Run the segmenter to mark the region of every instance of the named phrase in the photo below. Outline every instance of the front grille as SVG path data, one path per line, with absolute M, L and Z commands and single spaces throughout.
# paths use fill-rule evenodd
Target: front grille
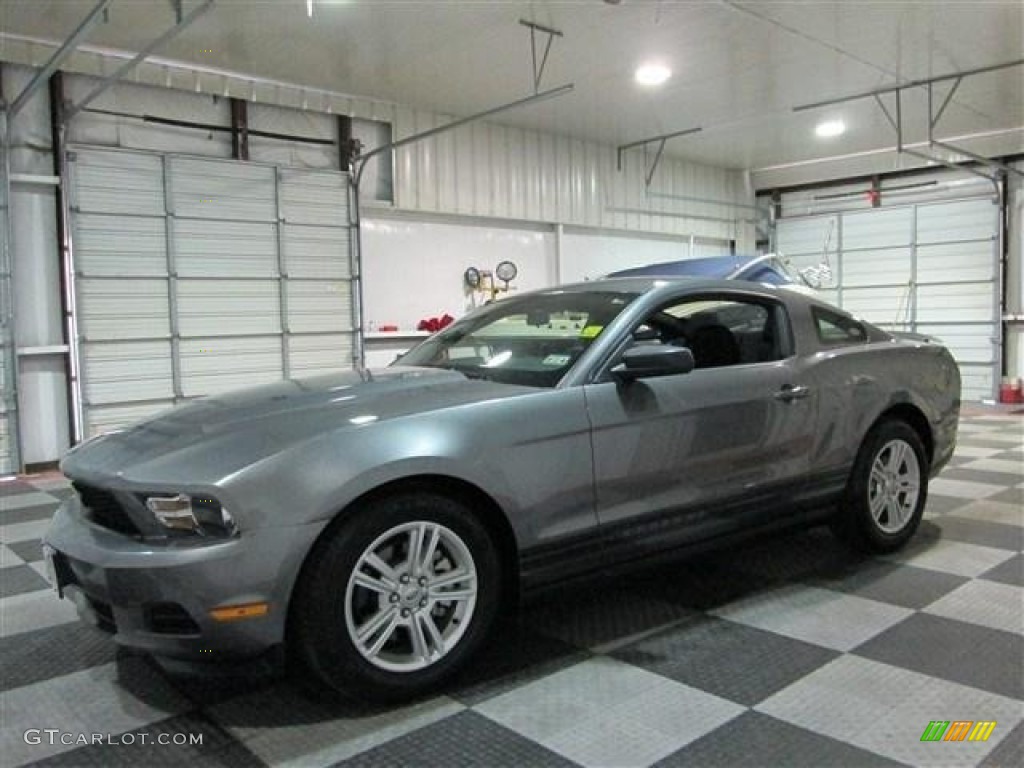
M 102 527 L 127 535 L 135 536 L 141 533 L 114 494 L 108 491 L 74 481 L 73 487 L 77 493 L 89 519 Z
M 181 635 L 198 635 L 201 630 L 183 606 L 176 603 L 167 602 L 152 603 L 145 606 L 145 619 L 147 628 L 154 633 Z

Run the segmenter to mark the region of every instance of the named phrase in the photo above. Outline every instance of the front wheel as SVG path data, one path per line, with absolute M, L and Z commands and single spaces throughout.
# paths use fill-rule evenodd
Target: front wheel
M 352 511 L 315 549 L 301 579 L 293 613 L 296 647 L 310 668 L 332 688 L 359 698 L 392 701 L 416 696 L 448 678 L 483 641 L 496 616 L 500 591 L 498 553 L 485 528 L 462 504 L 447 497 L 424 493 L 387 498 Z
M 863 442 L 855 462 L 838 515 L 833 523 L 833 531 L 857 549 L 875 553 L 893 552 L 903 546 L 915 532 L 920 522 L 926 501 L 929 466 L 925 449 L 917 432 L 903 421 L 884 421 L 871 430 Z

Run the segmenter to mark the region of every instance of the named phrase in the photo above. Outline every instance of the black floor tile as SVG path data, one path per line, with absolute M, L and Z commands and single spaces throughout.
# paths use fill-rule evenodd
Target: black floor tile
M 42 543 L 41 539 L 31 539 L 22 541 L 6 544 L 7 548 L 14 552 L 16 555 L 26 562 L 37 562 L 43 560 Z
M 577 764 L 472 711 L 465 711 L 398 738 L 386 744 L 357 755 L 335 765 L 347 768 L 376 768 L 416 766 L 444 766 L 448 768 L 468 767 L 481 768 L 563 766 L 568 768 Z
M 1021 476 L 1017 474 L 970 468 L 960 468 L 954 467 L 943 471 L 941 476 L 945 479 L 982 483 L 1003 486 L 1015 485 L 1021 481 Z
M 111 734 L 108 743 L 85 746 L 30 764 L 39 768 L 54 766 L 77 766 L 104 768 L 135 768 L 139 766 L 166 766 L 170 768 L 186 765 L 192 768 L 220 767 L 227 768 L 261 768 L 266 765 L 242 743 L 200 713 L 189 713 L 160 721 L 120 735 Z M 192 738 L 200 740 L 198 744 L 191 743 Z M 186 743 L 176 743 L 184 738 Z M 144 734 L 146 743 L 141 743 Z
M 58 504 L 56 501 L 52 503 L 46 503 L 14 509 L 3 509 L 0 503 L 0 524 L 6 525 L 37 521 L 52 518 L 57 508 Z
M 950 514 L 962 509 L 969 505 L 974 500 L 943 496 L 929 492 L 927 498 L 925 509 L 925 515 L 938 516 Z M 942 478 L 946 475 L 943 472 Z
M 605 583 L 594 583 L 571 590 L 558 590 L 531 604 L 523 613 L 522 620 L 537 631 L 564 641 L 582 649 L 617 641 L 670 623 L 694 613 L 685 607 L 662 600 L 632 585 L 626 587 Z
M 1004 736 L 1002 740 L 990 754 L 979 764 L 979 768 L 1018 768 L 1024 764 L 1024 721 L 1015 727 L 1009 734 Z
M 731 768 L 735 766 L 786 766 L 814 768 L 829 766 L 896 766 L 903 765 L 876 754 L 792 725 L 760 713 L 750 711 L 736 718 L 655 764 L 655 768 L 678 768 L 693 766 Z
M 528 629 L 529 612 L 518 622 L 509 621 L 501 625 L 478 655 L 470 662 L 467 669 L 443 692 L 469 707 L 556 671 L 589 658 L 591 653 L 557 639 L 539 634 Z
M 752 706 L 837 657 L 837 652 L 765 631 L 712 617 L 695 617 L 678 626 L 615 651 L 612 655 L 623 661 L 688 685 L 748 706 Z
M 1024 547 L 1024 527 L 956 516 L 957 515 L 947 515 L 932 521 L 940 529 L 942 538 L 994 548 L 1005 549 L 1020 552 Z
M 837 569 L 825 576 L 811 579 L 807 583 L 839 592 L 914 609 L 921 609 L 967 582 L 967 578 L 951 574 L 880 561 L 872 560 Z
M 1024 506 L 1024 488 L 1015 487 L 1006 489 L 993 495 L 986 497 L 987 500 L 996 501 L 1009 504 L 1016 505 L 1020 507 Z
M 49 585 L 47 581 L 28 565 L 16 565 L 0 569 L 0 598 L 36 591 L 48 589 Z
M 935 616 L 919 613 L 910 617 L 855 649 L 857 655 L 936 677 L 1019 699 L 1024 698 L 1024 636 Z
M 12 689 L 80 671 L 85 669 L 114 661 L 118 655 L 118 647 L 112 640 L 110 635 L 78 622 L 72 622 L 29 632 L 12 635 L 0 639 L 0 691 Z
M 1004 562 L 992 569 L 982 574 L 980 578 L 988 580 L 1020 587 L 1024 587 L 1024 555 L 1018 553 L 1016 556 Z
M 4 482 L 0 482 L 0 498 L 22 494 L 36 492 L 35 488 L 26 482 L 21 480 L 12 480 Z M 4 511 L 4 507 L 2 502 L 0 502 L 0 511 Z

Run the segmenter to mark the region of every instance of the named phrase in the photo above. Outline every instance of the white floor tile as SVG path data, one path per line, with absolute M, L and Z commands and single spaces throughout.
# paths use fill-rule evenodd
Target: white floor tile
M 16 510 L 31 507 L 57 504 L 59 500 L 52 496 L 46 493 L 36 491 L 27 493 L 5 496 L 0 496 L 0 520 L 3 520 L 3 512 Z
M 904 619 L 913 612 L 909 609 L 819 588 L 794 585 L 742 599 L 711 612 L 725 619 L 819 645 L 843 651 L 852 649 Z
M 29 729 L 56 729 L 71 736 L 63 738 L 70 741 L 80 734 L 117 734 L 129 731 L 145 732 L 145 726 L 187 710 L 190 703 L 154 674 L 145 681 L 149 694 L 146 701 L 141 700 L 120 685 L 118 664 L 110 663 L 12 690 L 3 692 L 3 727 L 0 731 L 0 751 L 5 766 L 15 766 L 74 749 L 77 745 L 60 743 L 61 737 L 57 736 L 53 745 L 45 735 L 43 744 L 25 744 L 24 733 Z M 148 703 L 156 700 L 162 702 L 159 708 Z
M 1004 486 L 974 482 L 948 479 L 940 476 L 929 483 L 929 491 L 939 495 L 958 498 L 971 499 L 981 499 L 996 494 L 1005 489 Z
M 24 564 L 24 560 L 3 544 L 0 544 L 0 568 L 11 567 Z
M 742 713 L 744 707 L 636 667 L 605 657 L 596 657 L 478 705 L 475 710 L 504 726 L 584 766 L 644 766 L 652 764 Z
M 1020 722 L 1024 713 L 1020 701 L 847 654 L 833 661 L 756 706 L 756 710 L 799 726 L 912 765 L 947 766 L 976 765 Z M 931 720 L 995 720 L 997 725 L 988 742 L 920 742 L 921 737 Z
M 48 528 L 50 521 L 45 519 L 6 525 L 0 525 L 0 542 L 7 543 L 13 543 L 35 539 L 40 539 Z
M 960 465 L 959 469 L 965 469 L 995 472 L 1024 475 L 1024 462 L 1013 461 L 1005 459 L 984 458 L 971 461 L 964 464 Z
M 955 514 L 959 517 L 1020 526 L 1024 525 L 1024 509 L 1017 505 L 989 500 L 983 500 L 971 503 L 957 510 Z
M 944 539 L 930 542 L 913 541 L 905 550 L 881 558 L 889 561 L 908 564 L 917 567 L 969 577 L 976 577 L 1014 556 L 1012 551 L 987 547 Z
M 226 701 L 207 710 L 210 715 L 266 763 L 274 767 L 317 768 L 335 763 L 462 711 L 464 706 L 446 697 L 440 697 L 401 708 L 388 709 L 372 715 L 346 717 L 342 716 L 332 717 L 327 712 L 317 709 L 310 718 L 294 717 L 278 724 L 266 722 L 265 711 L 282 711 L 281 690 L 275 687 Z M 297 698 L 293 709 L 300 712 L 316 705 Z M 293 691 L 284 691 L 283 696 L 298 696 Z
M 6 597 L 0 600 L 0 637 L 7 637 L 21 633 L 78 620 L 77 612 L 74 606 L 69 600 L 59 599 L 53 590 L 40 590 Z
M 1024 634 L 1024 589 L 1016 586 L 982 580 L 973 580 L 965 584 L 926 607 L 923 611 L 932 614 L 1018 634 Z
M 970 446 L 958 444 L 955 450 L 954 456 L 965 458 L 987 458 L 1001 452 L 1002 449 L 989 447 L 982 447 Z

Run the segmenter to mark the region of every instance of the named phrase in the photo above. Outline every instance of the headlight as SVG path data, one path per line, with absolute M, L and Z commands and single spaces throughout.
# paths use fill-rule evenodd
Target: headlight
M 207 496 L 198 496 L 194 497 L 184 494 L 178 494 L 174 496 L 149 496 L 145 498 L 146 507 L 161 525 L 171 531 L 207 536 L 230 537 L 236 533 L 237 527 L 232 516 L 217 500 Z

